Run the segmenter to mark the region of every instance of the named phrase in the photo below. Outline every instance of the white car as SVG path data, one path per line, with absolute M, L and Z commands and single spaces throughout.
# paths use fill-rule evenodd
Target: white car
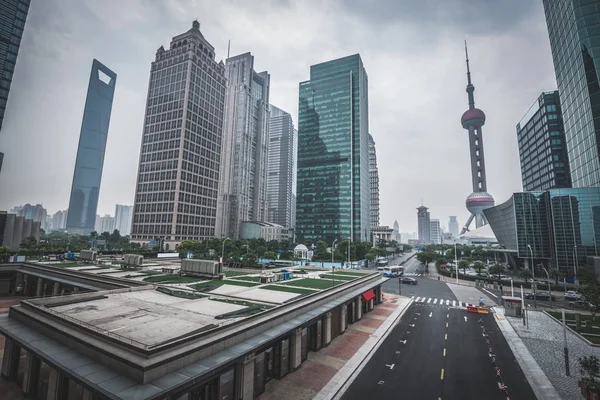
M 582 294 L 576 291 L 567 291 L 564 296 L 566 300 L 573 300 L 577 301 L 582 299 Z

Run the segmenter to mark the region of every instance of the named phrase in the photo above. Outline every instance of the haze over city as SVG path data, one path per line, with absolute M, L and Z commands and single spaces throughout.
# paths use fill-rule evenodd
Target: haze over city
M 447 225 L 448 215 L 457 215 L 461 227 L 469 215 L 463 203 L 471 190 L 468 138 L 459 118 L 467 108 L 464 39 L 468 41 L 476 103 L 487 115 L 484 138 L 488 189 L 498 204 L 522 189 L 515 126 L 542 91 L 554 90 L 556 85 L 542 3 L 537 1 L 472 2 L 458 1 L 377 2 L 377 8 L 355 1 L 304 2 L 266 1 L 248 3 L 197 1 L 146 2 L 88 1 L 37 2 L 29 13 L 0 139 L 0 148 L 6 153 L 0 180 L 0 210 L 24 203 L 42 203 L 51 212 L 67 209 L 91 59 L 97 58 L 118 74 L 97 214 L 113 213 L 115 204 L 133 204 L 150 64 L 159 45 L 167 46 L 172 35 L 189 29 L 191 19 L 198 18 L 203 35 L 215 46 L 217 61 L 226 59 L 229 39 L 232 56 L 249 51 L 255 56 L 255 69 L 271 73 L 271 103 L 289 112 L 298 124 L 298 83 L 309 78 L 309 65 L 360 52 L 369 78 L 369 126 L 377 146 L 380 182 L 381 225 L 391 225 L 396 218 L 402 231 L 417 231 L 416 207 L 423 203 L 430 208 L 431 216 Z

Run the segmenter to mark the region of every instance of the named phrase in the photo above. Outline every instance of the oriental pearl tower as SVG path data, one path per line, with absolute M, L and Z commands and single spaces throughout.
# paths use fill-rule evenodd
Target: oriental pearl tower
M 466 198 L 466 207 L 471 214 L 466 223 L 462 229 L 461 234 L 469 230 L 469 227 L 474 218 L 477 228 L 486 225 L 487 221 L 485 216 L 483 210 L 494 206 L 495 202 L 493 197 L 487 191 L 482 131 L 486 118 L 483 111 L 475 107 L 474 96 L 475 88 L 471 81 L 467 45 L 465 40 L 465 49 L 468 83 L 466 89 L 468 95 L 469 109 L 462 115 L 461 122 L 464 129 L 468 130 L 469 134 L 471 165 L 473 192 Z

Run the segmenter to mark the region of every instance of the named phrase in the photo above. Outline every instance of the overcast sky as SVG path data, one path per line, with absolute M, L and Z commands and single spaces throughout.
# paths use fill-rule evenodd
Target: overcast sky
M 298 83 L 309 78 L 309 65 L 360 52 L 369 77 L 370 131 L 376 142 L 380 178 L 381 224 L 391 226 L 396 218 L 402 231 L 417 231 L 416 208 L 423 202 L 446 227 L 449 215 L 457 215 L 462 227 L 468 216 L 464 202 L 471 189 L 467 131 L 461 128 L 460 117 L 467 108 L 466 82 L 463 40 L 468 39 L 476 105 L 488 115 L 483 133 L 489 191 L 499 204 L 522 189 L 515 126 L 542 91 L 555 90 L 556 84 L 541 0 L 313 0 L 299 1 L 277 0 L 48 0 L 32 2 L 18 59 L 0 139 L 0 149 L 6 153 L 0 181 L 0 210 L 27 203 L 43 203 L 50 213 L 67 208 L 90 68 L 95 57 L 118 74 L 105 159 L 98 214 L 113 213 L 115 204 L 133 204 L 133 200 L 150 64 L 159 45 L 167 47 L 172 37 L 188 30 L 194 18 L 200 21 L 202 34 L 215 46 L 217 60 L 225 59 L 230 38 L 232 55 L 250 51 L 255 57 L 255 69 L 271 73 L 271 103 L 291 113 L 297 122 Z

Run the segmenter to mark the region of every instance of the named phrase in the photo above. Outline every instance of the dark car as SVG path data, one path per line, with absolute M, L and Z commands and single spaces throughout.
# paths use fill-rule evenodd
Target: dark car
M 408 277 L 401 277 L 399 278 L 402 283 L 413 284 L 411 285 L 415 285 L 419 282 L 416 279 Z
M 539 300 L 543 300 L 547 301 L 550 300 L 550 294 L 547 292 L 537 292 L 535 296 L 536 299 Z M 532 293 L 528 293 L 524 295 L 526 299 L 534 299 L 534 294 Z M 556 299 L 554 295 L 552 295 L 552 301 L 555 301 Z

